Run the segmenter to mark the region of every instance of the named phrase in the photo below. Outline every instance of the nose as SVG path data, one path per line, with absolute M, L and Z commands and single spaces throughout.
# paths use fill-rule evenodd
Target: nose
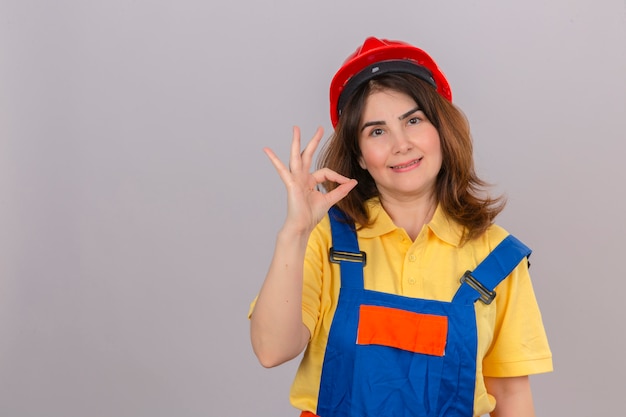
M 407 152 L 412 149 L 413 146 L 407 133 L 403 129 L 399 129 L 393 136 L 394 140 L 394 146 L 393 151 L 397 154 L 402 154 Z

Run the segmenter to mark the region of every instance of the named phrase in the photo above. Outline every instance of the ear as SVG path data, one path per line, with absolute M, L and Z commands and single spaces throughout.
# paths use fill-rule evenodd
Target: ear
M 359 156 L 359 164 L 362 169 L 367 170 L 367 167 L 364 160 L 362 156 Z

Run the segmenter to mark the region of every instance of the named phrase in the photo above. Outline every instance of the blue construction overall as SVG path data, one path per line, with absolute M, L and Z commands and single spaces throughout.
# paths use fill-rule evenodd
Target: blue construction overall
M 474 303 L 479 300 L 489 304 L 495 296 L 494 287 L 509 275 L 521 260 L 530 255 L 531 250 L 511 235 L 504 239 L 474 271 L 468 271 L 461 279 L 461 285 L 451 302 L 413 298 L 364 289 L 363 270 L 367 255 L 359 250 L 355 229 L 340 211 L 333 207 L 330 212 L 333 245 L 330 253 L 331 261 L 340 264 L 341 286 L 337 307 L 330 330 L 322 370 L 316 415 L 320 417 L 425 417 L 429 416 L 469 417 L 473 415 L 477 352 L 477 333 Z

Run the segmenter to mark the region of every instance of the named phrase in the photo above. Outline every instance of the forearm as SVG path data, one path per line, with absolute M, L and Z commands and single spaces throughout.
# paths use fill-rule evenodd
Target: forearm
M 303 269 L 307 243 L 310 233 L 333 205 L 348 194 L 356 185 L 356 180 L 352 180 L 326 168 L 310 173 L 313 156 L 323 136 L 323 129 L 319 128 L 304 150 L 300 150 L 300 129 L 294 126 L 289 164 L 289 168 L 282 163 L 275 153 L 268 148 L 264 149 L 285 185 L 287 190 L 288 200 L 287 219 L 277 238 L 274 255 L 267 275 L 258 297 L 251 319 L 251 339 L 254 351 L 262 365 L 269 367 L 278 365 L 297 356 L 305 347 L 310 337 L 309 329 L 302 322 L 302 307 Z M 323 193 L 316 187 L 326 181 L 332 181 L 340 185 L 328 193 Z
M 489 393 L 495 397 L 496 401 L 496 406 L 494 411 L 490 413 L 490 417 L 534 417 L 535 415 L 529 377 L 527 376 L 501 378 L 485 377 L 485 384 Z
M 304 348 L 310 336 L 307 328 L 303 323 L 302 314 L 303 264 L 309 232 L 292 231 L 284 228 L 278 233 L 274 255 L 251 317 L 251 340 L 254 351 L 262 365 L 268 367 L 276 366 L 297 356 Z

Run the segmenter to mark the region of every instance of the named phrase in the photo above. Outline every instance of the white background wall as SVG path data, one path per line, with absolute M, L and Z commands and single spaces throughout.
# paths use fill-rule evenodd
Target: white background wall
M 0 0 L 0 417 L 219 416 L 296 416 L 286 397 L 296 363 L 265 371 L 255 360 L 248 341 L 247 306 L 260 287 L 284 213 L 284 188 L 260 149 L 270 145 L 286 158 L 292 125 L 299 124 L 308 138 L 319 124 L 330 132 L 327 99 L 329 80 L 343 60 L 368 35 L 405 40 L 429 50 L 449 78 L 456 102 L 467 114 L 472 125 L 479 173 L 509 195 L 509 206 L 498 221 L 534 249 L 531 270 L 554 355 L 555 373 L 532 377 L 538 415 L 549 416 L 622 415 L 626 368 L 625 270 L 622 264 L 625 252 L 626 8 L 625 0 L 528 0 L 370 1 L 251 1 L 243 2 L 139 0 Z

